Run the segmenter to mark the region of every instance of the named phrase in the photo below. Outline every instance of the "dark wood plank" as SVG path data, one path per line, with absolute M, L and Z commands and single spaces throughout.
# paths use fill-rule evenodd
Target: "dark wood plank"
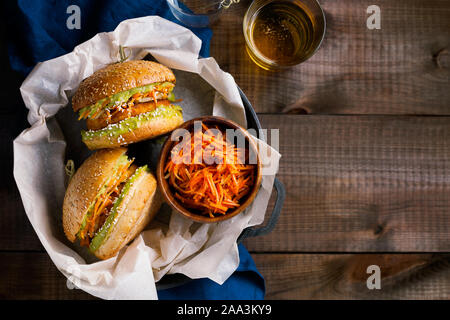
M 326 254 L 252 254 L 256 264 L 266 281 L 266 299 L 450 299 L 450 255 L 417 254 L 353 254 L 332 255 Z M 369 265 L 376 265 L 380 267 L 381 275 L 381 289 L 368 290 L 367 285 L 367 279 L 371 274 L 366 273 Z
M 450 98 L 449 82 L 450 78 L 450 2 L 443 0 L 399 0 L 395 1 L 383 0 L 375 2 L 381 9 L 382 24 L 380 30 L 368 30 L 366 26 L 367 8 L 374 1 L 364 0 L 349 0 L 343 1 L 321 0 L 327 19 L 327 33 L 321 49 L 307 62 L 282 72 L 268 72 L 257 67 L 249 58 L 246 52 L 242 28 L 243 16 L 250 1 L 242 1 L 238 4 L 233 5 L 222 15 L 221 19 L 213 29 L 214 33 L 211 48 L 211 56 L 215 57 L 223 69 L 231 73 L 249 98 L 258 113 L 276 113 L 281 112 L 323 114 L 450 114 L 450 106 L 448 102 Z
M 279 221 L 272 234 L 247 240 L 246 245 L 253 252 L 395 252 L 399 251 L 416 252 L 450 252 L 450 163 L 450 117 L 353 116 L 262 115 L 262 127 L 279 129 L 281 160 L 279 178 L 285 185 L 287 196 Z
M 266 280 L 267 299 L 450 299 L 450 255 L 412 254 L 389 254 L 385 255 L 373 254 L 336 255 L 322 254 L 253 254 L 254 261 Z M 67 288 L 65 277 L 56 269 L 46 253 L 20 252 L 0 253 L 0 298 L 5 299 L 88 299 L 95 298 L 80 290 Z M 366 272 L 367 267 L 374 264 L 381 268 L 381 290 L 367 290 L 366 281 L 369 276 Z
M 78 289 L 69 289 L 67 285 L 67 280 L 56 268 L 47 254 L 38 252 L 0 252 L 0 270 L 3 270 L 0 274 L 0 299 L 90 299 L 94 297 Z
M 450 299 L 450 259 L 448 254 L 306 254 L 292 253 L 274 254 L 265 252 L 334 251 L 338 252 L 383 251 L 450 251 L 450 221 L 448 196 L 450 189 L 450 123 L 448 118 L 406 117 L 374 117 L 284 116 L 265 115 L 260 117 L 265 128 L 280 128 L 282 160 L 279 177 L 285 184 L 288 194 L 280 221 L 273 234 L 245 241 L 266 281 L 268 299 Z M 232 73 L 259 113 L 362 114 L 412 114 L 449 115 L 450 45 L 450 2 L 443 0 L 381 0 L 376 3 L 382 8 L 382 31 L 370 31 L 365 28 L 366 8 L 373 2 L 353 0 L 341 1 L 322 0 L 327 17 L 328 31 L 322 48 L 311 60 L 290 70 L 272 73 L 258 68 L 246 56 L 242 28 L 242 18 L 249 1 L 231 7 L 214 29 L 211 52 L 223 69 Z M 21 77 L 6 68 L 1 70 L 10 75 L 8 85 L 0 94 L 4 104 L 0 111 L 1 166 L 0 205 L 0 258 L 0 299 L 91 299 L 90 295 L 78 290 L 68 290 L 64 277 L 54 266 L 40 244 L 25 214 L 12 174 L 12 140 L 26 125 L 26 111 L 17 95 Z M 367 278 L 366 267 L 372 264 L 380 265 L 382 272 L 382 289 L 369 291 L 365 284 Z

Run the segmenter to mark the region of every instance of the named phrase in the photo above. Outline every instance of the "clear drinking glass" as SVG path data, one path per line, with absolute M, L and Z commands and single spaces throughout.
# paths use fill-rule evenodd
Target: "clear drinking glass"
M 326 22 L 324 13 L 318 1 L 314 0 L 254 0 L 250 5 L 244 17 L 243 26 L 243 30 L 246 43 L 246 49 L 251 59 L 259 66 L 267 70 L 275 70 L 289 67 L 303 62 L 311 57 L 319 48 L 324 38 L 326 27 Z

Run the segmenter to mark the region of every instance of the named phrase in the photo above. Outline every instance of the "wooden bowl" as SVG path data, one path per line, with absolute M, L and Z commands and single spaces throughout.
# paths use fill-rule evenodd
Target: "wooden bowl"
M 188 130 L 192 132 L 194 126 L 194 122 L 199 121 L 210 127 L 217 125 L 223 132 L 227 129 L 234 129 L 240 136 L 243 135 L 246 142 L 246 148 L 256 156 L 256 178 L 251 190 L 242 200 L 243 201 L 239 207 L 228 211 L 225 214 L 212 217 L 196 212 L 192 209 L 184 207 L 182 203 L 175 198 L 172 188 L 164 176 L 164 168 L 173 148 L 178 141 L 175 134 L 176 130 L 168 137 L 163 146 L 160 155 L 157 168 L 157 180 L 162 194 L 169 205 L 182 215 L 197 222 L 206 223 L 213 223 L 229 219 L 244 211 L 253 201 L 260 187 L 262 178 L 262 166 L 258 152 L 258 147 L 253 137 L 243 128 L 234 122 L 221 117 L 211 116 L 205 116 L 190 120 L 182 124 L 179 128 Z

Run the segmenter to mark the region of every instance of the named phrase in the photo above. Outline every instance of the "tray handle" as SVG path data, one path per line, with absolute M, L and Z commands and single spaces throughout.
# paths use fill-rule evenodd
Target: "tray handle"
M 285 198 L 286 194 L 284 186 L 276 177 L 274 183 L 274 187 L 277 193 L 277 197 L 273 208 L 268 221 L 265 226 L 253 227 L 249 227 L 243 230 L 239 237 L 238 236 L 237 243 L 242 242 L 246 238 L 265 235 L 271 232 L 275 226 L 278 221 Z

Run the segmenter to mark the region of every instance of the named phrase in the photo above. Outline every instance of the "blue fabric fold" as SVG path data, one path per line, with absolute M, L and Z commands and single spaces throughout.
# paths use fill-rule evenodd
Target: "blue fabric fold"
M 11 36 L 9 40 L 8 50 L 9 50 L 10 63 L 13 69 L 27 75 L 38 62 L 57 57 L 72 51 L 75 46 L 91 38 L 100 32 L 109 32 L 114 30 L 121 21 L 128 19 L 152 15 L 157 15 L 176 23 L 181 24 L 171 13 L 166 0 L 135 0 L 131 1 L 121 0 L 19 0 L 15 3 L 11 1 L 5 2 L 7 27 Z M 210 40 L 213 32 L 208 28 L 190 28 L 202 41 L 201 56 L 208 57 Z M 80 8 L 80 29 L 68 29 L 66 23 L 73 11 L 67 9 L 74 4 Z
M 209 279 L 199 279 L 191 281 L 178 287 L 158 291 L 158 298 L 164 300 L 243 300 L 260 300 L 264 299 L 265 291 L 265 283 L 263 277 L 258 271 L 252 258 L 244 246 L 240 243 L 238 247 L 239 253 L 240 263 L 237 270 L 221 285 L 218 284 Z
M 6 16 L 9 39 L 8 48 L 11 67 L 26 76 L 38 62 L 45 61 L 65 54 L 72 51 L 75 46 L 91 38 L 100 32 L 108 32 L 114 30 L 121 21 L 128 19 L 151 15 L 157 15 L 180 24 L 172 14 L 165 0 L 135 0 L 131 1 L 117 0 L 19 0 L 15 2 L 6 0 Z M 157 291 L 160 299 L 194 299 L 198 300 L 209 299 L 221 300 L 230 299 L 243 300 L 264 299 L 265 287 L 264 279 L 258 271 L 251 256 L 241 243 L 239 247 L 240 264 L 238 268 L 222 286 L 208 279 L 197 279 L 180 286 L 169 289 Z M 70 15 L 66 9 L 71 5 L 78 5 L 81 11 L 81 29 L 75 29 L 69 30 L 66 26 L 67 19 Z M 212 31 L 208 28 L 193 28 L 192 31 L 203 41 L 200 56 L 209 57 L 209 46 L 212 35 Z

